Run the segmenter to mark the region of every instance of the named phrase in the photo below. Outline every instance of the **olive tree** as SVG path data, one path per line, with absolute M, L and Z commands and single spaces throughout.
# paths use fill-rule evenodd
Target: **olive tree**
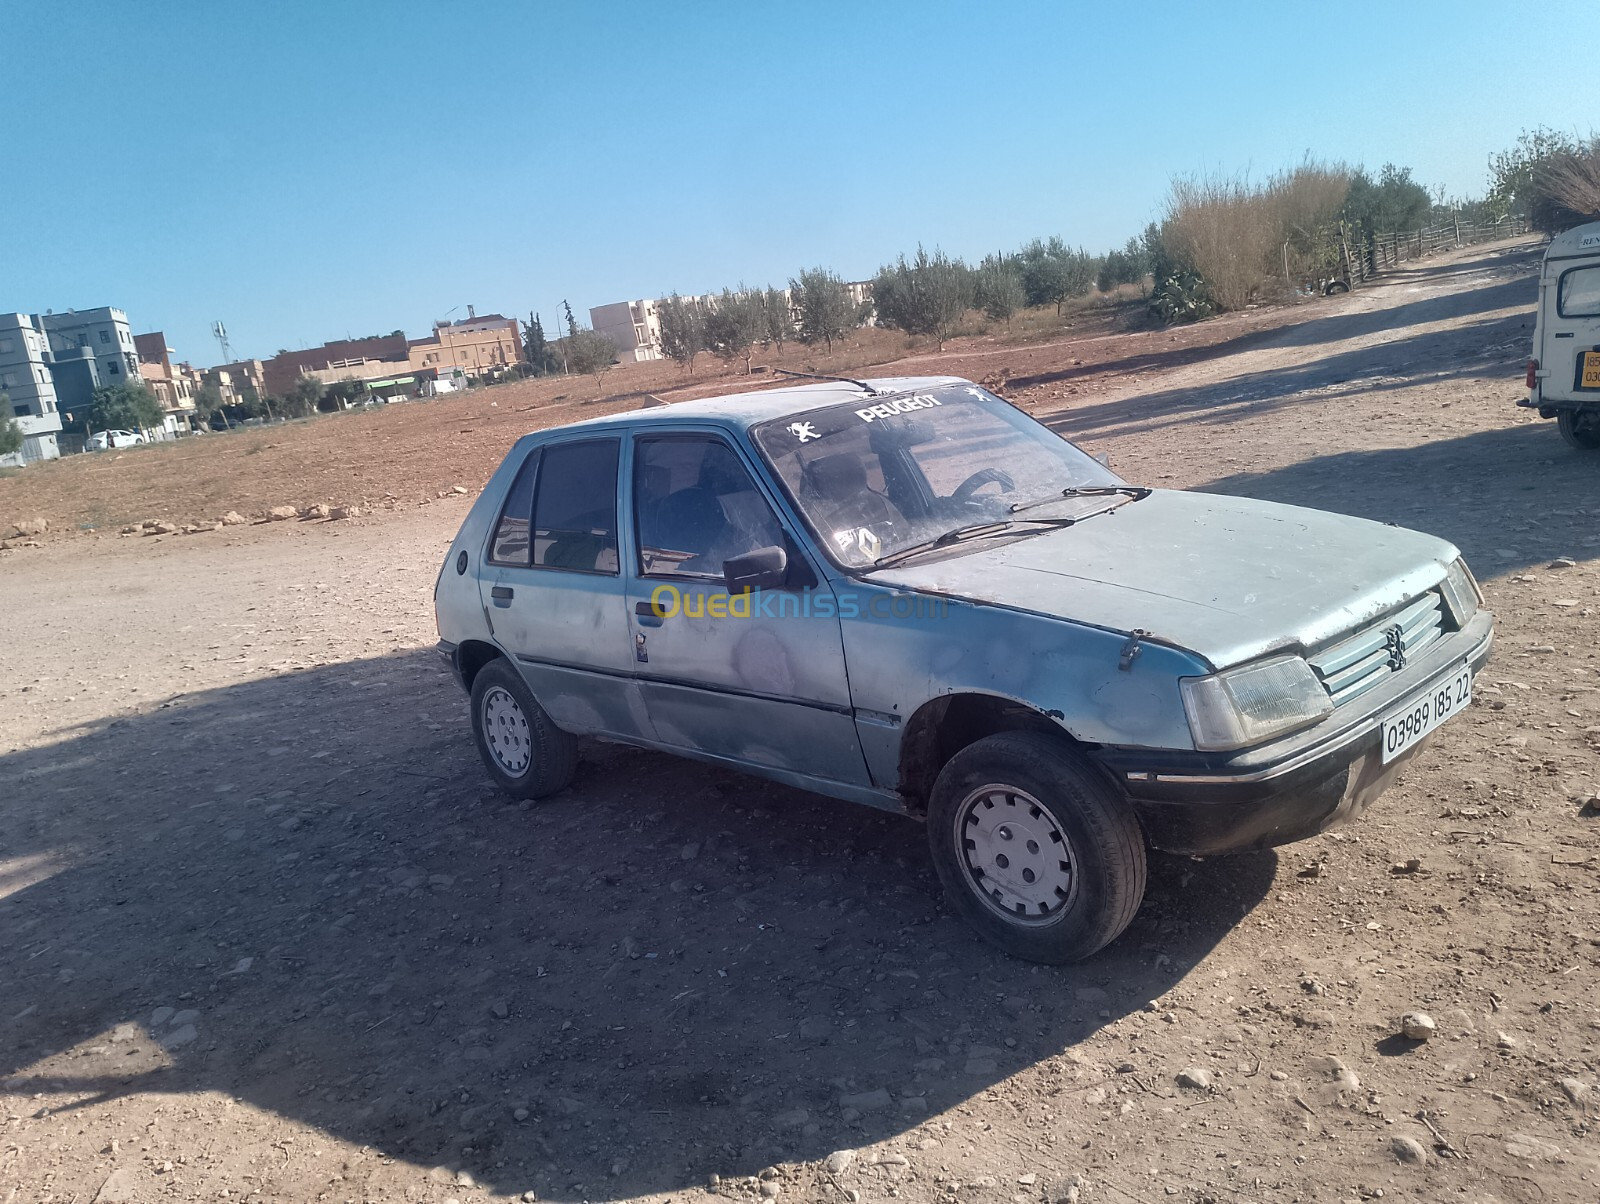
M 827 354 L 831 354 L 833 342 L 842 340 L 846 331 L 858 325 L 859 310 L 842 278 L 824 267 L 803 270 L 790 281 L 790 291 L 799 314 L 798 337 L 804 344 L 824 343 Z
M 762 337 L 766 326 L 764 295 L 758 291 L 753 292 L 742 287 L 737 291 L 724 289 L 716 303 L 703 318 L 705 347 L 727 363 L 742 357 L 745 364 L 745 373 L 749 375 L 754 347 Z
M 571 371 L 593 376 L 599 385 L 604 375 L 617 361 L 617 349 L 614 343 L 604 335 L 592 330 L 580 329 L 565 339 L 567 362 Z
M 674 292 L 656 303 L 659 328 L 658 347 L 662 354 L 672 359 L 692 374 L 694 357 L 706 347 L 703 316 L 696 302 Z
M 908 263 L 903 254 L 895 264 L 882 267 L 873 281 L 873 300 L 880 322 L 908 333 L 934 336 L 941 351 L 947 339 L 953 335 L 971 303 L 973 293 L 971 270 L 959 259 L 950 259 L 938 247 L 932 255 L 919 245 L 914 259 Z

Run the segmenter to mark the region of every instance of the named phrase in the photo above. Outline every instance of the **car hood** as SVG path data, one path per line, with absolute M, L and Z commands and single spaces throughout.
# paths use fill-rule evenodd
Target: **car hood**
M 1446 541 L 1407 529 L 1306 508 L 1202 493 L 1159 491 L 1068 527 L 1008 543 L 976 543 L 960 554 L 872 572 L 870 581 L 1122 631 L 1143 630 L 1153 639 L 1193 651 L 1219 670 L 1276 651 L 1305 651 L 1362 626 L 1439 583 L 1458 551 Z M 1056 507 L 1039 514 L 1071 513 Z

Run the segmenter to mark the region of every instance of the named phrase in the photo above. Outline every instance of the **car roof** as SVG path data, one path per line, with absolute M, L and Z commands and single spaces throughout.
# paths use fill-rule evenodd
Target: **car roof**
M 618 427 L 637 428 L 705 420 L 742 429 L 777 418 L 846 402 L 871 403 L 873 399 L 850 381 L 829 381 L 687 400 L 585 420 L 538 432 L 541 436 L 572 430 L 596 430 Z M 878 394 L 890 394 L 970 382 L 958 376 L 861 378 L 861 383 L 869 386 Z
M 1546 259 L 1600 255 L 1600 221 L 1577 226 L 1553 236 L 1546 252 Z

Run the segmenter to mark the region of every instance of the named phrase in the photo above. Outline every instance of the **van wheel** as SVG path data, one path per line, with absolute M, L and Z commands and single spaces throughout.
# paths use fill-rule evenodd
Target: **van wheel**
M 519 674 L 505 661 L 497 659 L 482 667 L 474 678 L 471 693 L 472 730 L 478 751 L 491 776 L 504 791 L 520 799 L 539 799 L 565 788 L 575 775 L 577 739 L 558 728 L 534 698 Z
M 1576 449 L 1588 451 L 1600 450 L 1600 409 L 1586 408 L 1581 410 L 1563 409 L 1558 413 L 1558 428 L 1565 442 Z
M 981 739 L 952 756 L 937 778 L 929 804 L 928 829 L 933 862 L 954 910 L 988 940 L 1010 954 L 1030 961 L 1059 964 L 1087 958 L 1118 937 L 1136 915 L 1145 891 L 1147 868 L 1143 833 L 1125 801 L 1095 769 L 1062 740 L 1033 732 L 1010 732 Z

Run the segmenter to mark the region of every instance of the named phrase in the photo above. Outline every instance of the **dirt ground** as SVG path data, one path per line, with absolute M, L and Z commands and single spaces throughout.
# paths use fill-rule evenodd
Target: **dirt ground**
M 1590 1201 L 1600 1196 L 1599 817 L 1583 803 L 1600 789 L 1600 467 L 1514 404 L 1530 331 L 1536 249 L 1522 242 L 1432 260 L 1351 296 L 1225 318 L 1182 332 L 1103 333 L 1027 348 L 968 341 L 895 367 L 1006 380 L 1006 394 L 1137 481 L 1293 501 L 1415 526 L 1453 539 L 1480 573 L 1501 634 L 1471 711 L 1446 725 L 1402 781 L 1355 827 L 1270 853 L 1206 861 L 1154 858 L 1147 904 L 1124 937 L 1087 965 L 1053 970 L 1008 960 L 976 941 L 945 909 L 916 823 L 645 752 L 589 746 L 574 787 L 542 805 L 511 805 L 489 788 L 468 736 L 464 701 L 432 649 L 431 582 L 468 497 L 521 429 L 625 403 L 535 396 L 533 385 L 28 470 L 0 482 L 0 519 L 48 516 L 53 531 L 0 553 L 0 608 L 10 632 L 0 676 L 0 1202 L 627 1200 L 1061 1204 L 1066 1201 Z M 119 524 L 322 501 L 376 505 L 363 519 L 231 527 L 190 536 L 117 537 Z M 1397 1018 L 1417 1009 L 1438 1023 L 1425 1045 L 1397 1038 Z

